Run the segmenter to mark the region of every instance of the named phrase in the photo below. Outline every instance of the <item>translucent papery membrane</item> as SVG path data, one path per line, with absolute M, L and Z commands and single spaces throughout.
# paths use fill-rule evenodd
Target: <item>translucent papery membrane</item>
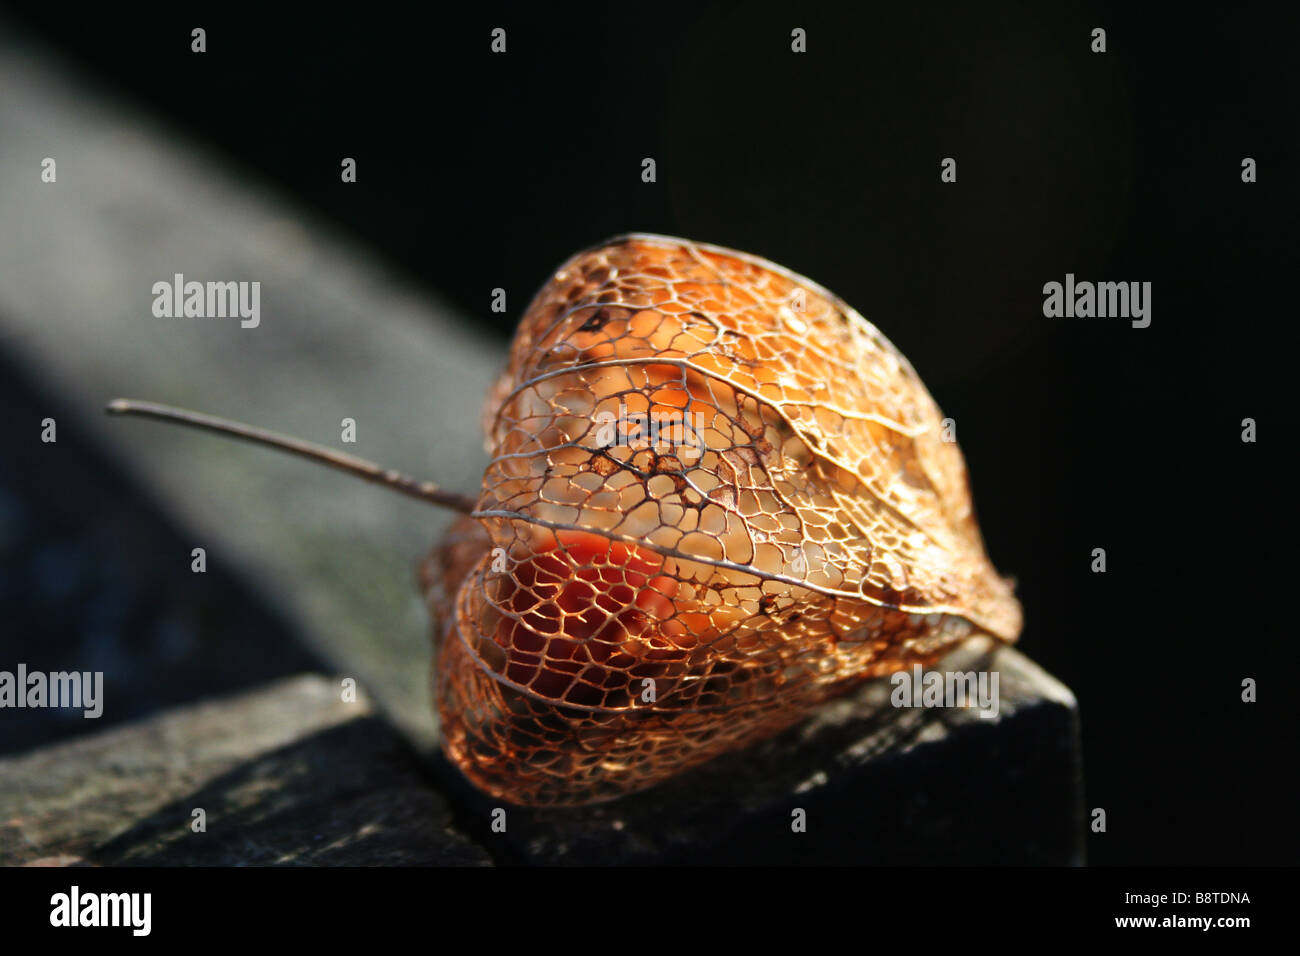
M 917 442 L 870 420 L 843 429 L 849 440 L 831 439 L 836 432 L 797 414 L 798 406 L 779 407 L 734 388 L 716 369 L 705 371 L 691 363 L 631 362 L 621 358 L 541 376 L 505 395 L 494 423 L 495 454 L 485 476 L 481 512 L 504 516 L 517 515 L 542 525 L 585 529 L 785 581 L 908 610 L 965 614 L 994 631 L 1014 628 L 1006 587 L 985 560 L 964 490 L 965 477 L 958 458 L 959 503 L 947 505 L 926 476 L 945 470 L 922 464 L 938 434 Z
M 984 555 L 959 450 L 943 433 L 940 412 L 904 358 L 866 320 L 817 285 L 753 257 L 670 239 L 636 236 L 581 254 L 562 267 L 529 307 L 485 420 L 491 456 L 476 513 L 480 536 L 455 545 L 456 593 L 439 655 L 440 705 L 448 750 L 465 772 L 491 793 L 520 803 L 579 803 L 638 789 L 740 744 L 777 732 L 849 685 L 936 657 L 978 630 L 1012 641 L 1020 629 L 1020 607 Z
M 505 800 L 530 805 L 583 803 L 639 789 L 731 749 L 770 736 L 803 718 L 813 707 L 856 682 L 934 658 L 970 632 L 970 624 L 954 618 L 930 623 L 911 615 L 877 608 L 858 631 L 875 635 L 868 641 L 834 641 L 828 637 L 837 602 L 804 603 L 806 617 L 741 620 L 729 635 L 709 642 L 665 640 L 664 616 L 642 619 L 626 611 L 658 601 L 662 590 L 641 579 L 649 569 L 611 576 L 620 588 L 641 585 L 651 600 L 631 599 L 619 613 L 603 607 L 589 634 L 550 626 L 538 631 L 526 625 L 535 600 L 511 601 L 508 588 L 489 583 L 481 569 L 461 588 L 457 612 L 443 641 L 439 662 L 439 694 L 445 744 L 458 765 L 484 790 Z M 565 606 L 566 584 L 551 588 L 525 587 Z M 580 616 L 590 609 L 576 604 L 567 609 Z M 618 565 L 596 562 L 602 573 Z M 920 642 L 908 648 L 909 633 Z
M 648 786 L 724 752 L 789 726 L 803 711 L 790 709 L 789 703 L 771 699 L 734 709 L 726 713 L 652 710 L 575 711 L 542 702 L 500 683 L 466 657 L 466 644 L 452 638 L 443 647 L 438 688 L 442 709 L 444 746 L 457 765 L 484 791 L 504 801 L 530 806 L 582 804 L 616 797 Z

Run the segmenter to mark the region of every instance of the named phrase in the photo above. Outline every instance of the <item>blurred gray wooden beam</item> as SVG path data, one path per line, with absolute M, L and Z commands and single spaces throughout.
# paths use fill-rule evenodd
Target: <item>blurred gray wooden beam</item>
M 70 405 L 0 349 L 0 487 L 0 671 L 25 663 L 29 672 L 102 671 L 107 695 L 101 715 L 89 724 L 78 710 L 13 708 L 0 710 L 0 754 L 20 752 L 62 737 L 95 731 L 200 698 L 257 686 L 279 677 L 328 669 L 294 624 L 272 610 L 260 593 L 245 582 L 242 571 L 214 553 L 203 575 L 158 556 L 190 552 L 194 532 L 166 516 L 148 492 L 122 472 L 121 463 L 77 427 Z M 30 423 L 48 416 L 60 421 L 57 444 L 42 444 L 34 455 Z
M 478 412 L 504 346 L 453 310 L 242 170 L 224 166 L 136 111 L 96 93 L 94 86 L 0 29 L 0 321 L 0 344 L 65 399 L 80 422 L 124 462 L 194 536 L 193 543 L 243 569 L 304 631 L 336 671 L 357 676 L 415 741 L 428 746 L 437 734 L 430 706 L 428 622 L 414 584 L 414 567 L 448 518 L 432 509 L 298 460 L 149 422 L 107 419 L 101 409 L 114 396 L 141 397 L 192 407 L 298 435 L 475 493 L 484 466 Z M 237 319 L 156 318 L 152 286 L 179 273 L 196 281 L 260 281 L 260 325 L 242 329 Z M 340 421 L 357 421 L 357 443 L 340 445 Z M 321 169 L 303 169 L 304 177 L 339 168 L 340 156 L 320 155 Z M 42 182 L 42 160 L 56 160 L 57 182 Z M 189 551 L 160 558 L 188 568 Z M 40 424 L 28 422 L 36 462 Z

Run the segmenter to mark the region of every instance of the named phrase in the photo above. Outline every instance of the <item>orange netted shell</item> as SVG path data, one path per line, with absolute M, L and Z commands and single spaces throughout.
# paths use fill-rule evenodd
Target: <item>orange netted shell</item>
M 817 284 L 753 255 L 673 238 L 634 234 L 578 254 L 562 266 L 531 303 L 514 338 L 507 367 L 491 393 L 485 423 L 490 458 L 475 514 L 459 521 L 425 565 L 436 615 L 436 684 L 446 754 L 477 786 L 498 799 L 521 805 L 576 805 L 620 796 L 792 725 L 816 705 L 862 681 L 933 660 L 977 632 L 1013 642 L 1021 628 L 1020 606 L 986 556 L 972 510 L 964 462 L 956 444 L 944 440 L 941 413 L 906 359 L 861 315 Z

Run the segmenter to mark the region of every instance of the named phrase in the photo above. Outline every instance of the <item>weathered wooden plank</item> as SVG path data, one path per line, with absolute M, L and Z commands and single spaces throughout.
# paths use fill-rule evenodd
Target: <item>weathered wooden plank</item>
M 308 675 L 281 681 L 250 693 L 173 710 L 150 719 L 0 761 L 0 862 L 122 865 L 375 864 L 485 864 L 489 858 L 454 829 L 447 804 L 428 784 L 415 755 L 362 698 L 344 703 L 339 681 Z M 202 809 L 206 830 L 196 833 L 194 811 Z

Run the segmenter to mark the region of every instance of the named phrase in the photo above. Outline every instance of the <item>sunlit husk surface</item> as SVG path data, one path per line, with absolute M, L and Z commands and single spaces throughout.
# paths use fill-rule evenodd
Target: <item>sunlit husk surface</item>
M 425 566 L 438 619 L 436 683 L 446 753 L 477 786 L 503 801 L 525 805 L 575 805 L 619 796 L 788 727 L 819 703 L 869 678 L 933 660 L 975 632 L 1015 641 L 1021 628 L 1020 607 L 982 548 L 959 447 L 944 438 L 941 413 L 909 364 L 875 327 L 825 289 L 772 263 L 734 251 L 664 237 L 631 235 L 573 257 L 541 290 L 522 319 L 504 372 L 491 393 L 485 423 L 490 456 L 475 516 L 459 522 Z

